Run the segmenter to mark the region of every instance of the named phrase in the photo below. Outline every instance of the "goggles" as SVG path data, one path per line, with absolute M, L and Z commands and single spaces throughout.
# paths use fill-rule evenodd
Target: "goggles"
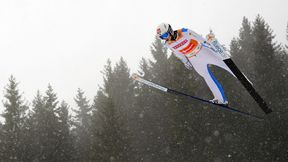
M 162 39 L 167 39 L 169 37 L 169 33 L 167 32 L 163 34 L 159 37 Z

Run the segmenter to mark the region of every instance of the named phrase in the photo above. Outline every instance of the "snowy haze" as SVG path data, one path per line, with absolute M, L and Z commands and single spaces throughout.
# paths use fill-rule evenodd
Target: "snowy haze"
M 277 41 L 281 43 L 287 43 L 285 39 L 286 27 L 288 20 L 288 0 L 237 0 L 207 0 L 203 1 L 181 0 L 174 1 L 168 0 L 147 1 L 125 0 L 107 0 L 103 1 L 85 0 L 2 0 L 0 4 L 0 76 L 1 100 L 3 97 L 4 87 L 8 82 L 9 75 L 13 74 L 20 83 L 19 87 L 29 101 L 33 99 L 38 89 L 42 92 L 46 91 L 49 82 L 52 86 L 60 99 L 67 101 L 70 105 L 74 105 L 73 100 L 78 88 L 83 89 L 90 100 L 96 95 L 98 85 L 102 85 L 102 76 L 101 71 L 109 58 L 115 63 L 122 56 L 127 62 L 132 71 L 136 71 L 141 57 L 150 57 L 150 46 L 154 39 L 156 27 L 160 22 L 169 22 L 174 29 L 185 27 L 189 28 L 203 35 L 207 34 L 211 27 L 219 40 L 228 47 L 233 37 L 238 36 L 243 16 L 247 17 L 250 21 L 254 20 L 257 14 L 261 15 L 274 31 Z M 1 104 L 0 110 L 4 108 Z

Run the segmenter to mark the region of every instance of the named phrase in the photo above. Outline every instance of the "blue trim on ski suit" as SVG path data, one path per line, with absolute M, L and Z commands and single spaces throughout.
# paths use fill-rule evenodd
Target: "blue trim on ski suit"
M 222 87 L 215 77 L 210 70 L 208 66 L 207 67 L 208 71 L 210 76 L 217 86 L 219 90 L 220 91 L 224 102 L 228 101 L 227 100 L 226 95 L 225 97 L 224 91 Z

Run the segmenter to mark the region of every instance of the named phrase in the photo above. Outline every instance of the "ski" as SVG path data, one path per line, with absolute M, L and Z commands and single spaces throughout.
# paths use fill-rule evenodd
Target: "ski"
M 233 61 L 234 60 L 230 59 L 231 58 L 223 60 L 225 63 L 230 69 L 237 78 L 246 89 L 253 98 L 266 114 L 268 114 L 272 112 L 272 110 L 268 107 L 266 103 L 263 99 L 257 92 L 254 88 L 250 81 L 246 78 L 246 77 L 239 69 Z
M 152 87 L 161 91 L 168 93 L 185 96 L 202 102 L 214 105 L 222 108 L 223 109 L 237 113 L 247 116 L 262 120 L 263 120 L 263 118 L 256 115 L 251 114 L 246 112 L 241 111 L 231 107 L 224 105 L 213 103 L 208 100 L 207 100 L 197 97 L 181 92 L 173 89 L 162 86 L 152 82 L 144 79 L 140 76 L 139 75 L 134 73 L 133 75 L 132 73 L 132 79 L 146 85 L 150 87 Z

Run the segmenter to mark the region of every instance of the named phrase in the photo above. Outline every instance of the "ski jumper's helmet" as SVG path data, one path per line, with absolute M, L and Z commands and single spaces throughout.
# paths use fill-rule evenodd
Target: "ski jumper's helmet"
M 156 30 L 158 38 L 165 40 L 166 39 L 170 36 L 173 35 L 173 31 L 170 24 L 165 23 L 161 23 L 159 26 L 158 24 L 157 31 Z

